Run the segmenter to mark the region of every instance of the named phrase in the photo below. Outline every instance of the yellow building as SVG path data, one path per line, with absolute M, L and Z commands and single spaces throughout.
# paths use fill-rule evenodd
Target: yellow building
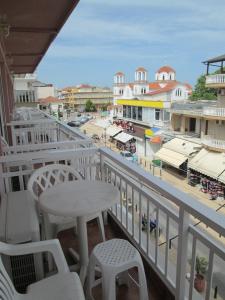
M 95 105 L 97 109 L 101 109 L 103 106 L 107 106 L 112 104 L 113 100 L 113 95 L 111 89 L 92 86 L 86 84 L 82 84 L 82 85 L 63 88 L 60 92 L 60 96 L 59 98 L 63 100 L 65 104 L 64 103 L 65 107 L 66 107 L 74 109 L 78 111 L 84 111 L 86 103 L 89 99 Z

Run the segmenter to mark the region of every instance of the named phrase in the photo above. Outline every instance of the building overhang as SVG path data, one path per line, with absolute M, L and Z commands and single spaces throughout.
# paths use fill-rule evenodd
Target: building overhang
M 11 71 L 16 74 L 25 73 L 33 73 L 52 42 L 55 38 L 73 10 L 76 6 L 79 0 L 62 0 L 58 1 L 52 0 L 29 0 L 17 1 L 9 0 L 0 2 L 1 21 L 1 25 L 4 29 L 3 36 L 4 50 L 9 69 Z

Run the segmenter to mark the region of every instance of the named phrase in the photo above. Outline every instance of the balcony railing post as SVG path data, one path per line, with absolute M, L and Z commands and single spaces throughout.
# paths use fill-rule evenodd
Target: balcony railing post
M 14 125 L 10 124 L 11 133 L 12 139 L 12 145 L 15 146 L 17 145 L 16 138 L 15 130 L 14 129 Z
M 189 218 L 189 214 L 181 207 L 180 206 L 179 214 L 178 235 L 179 236 L 178 240 L 177 261 L 176 285 L 176 292 L 175 299 L 177 300 L 181 300 L 185 299 L 185 281 L 187 257 L 188 241 L 188 236 Z

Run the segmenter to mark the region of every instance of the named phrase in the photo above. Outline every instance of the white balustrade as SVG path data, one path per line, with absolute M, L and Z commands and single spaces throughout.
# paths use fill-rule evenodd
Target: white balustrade
M 225 140 L 221 140 L 213 138 L 209 136 L 210 137 L 205 136 L 202 140 L 202 144 L 206 145 L 206 146 L 219 149 L 224 150 L 225 150 Z
M 206 76 L 206 84 L 224 84 L 225 86 L 225 74 L 213 74 L 215 75 L 210 75 Z
M 225 108 L 210 107 L 207 107 L 203 108 L 203 114 L 206 115 L 218 116 L 225 117 Z
M 95 178 L 96 174 L 96 160 L 97 148 L 92 146 L 92 148 L 66 149 L 33 152 L 17 154 L 2 156 L 0 158 L 0 189 L 1 193 L 6 193 L 17 190 L 27 190 L 27 183 L 30 176 L 35 169 L 39 168 L 48 164 L 57 163 L 63 163 L 69 165 L 77 170 L 84 178 L 88 179 Z
M 12 142 L 13 146 L 22 145 L 34 144 L 49 143 L 61 141 L 76 140 L 80 139 L 81 140 L 88 140 L 88 138 L 82 133 L 77 130 L 71 128 L 67 125 L 57 120 L 53 117 L 41 111 L 36 109 L 37 110 L 32 110 L 32 114 L 29 110 L 29 116 L 38 115 L 43 117 L 40 119 L 33 118 L 35 119 L 13 121 L 6 125 L 10 128 L 12 135 Z
M 102 180 L 109 182 L 118 187 L 120 191 L 120 204 L 115 205 L 109 213 L 142 254 L 161 279 L 174 295 L 176 300 L 190 299 L 211 299 L 209 296 L 215 293 L 214 288 L 218 294 L 224 296 L 225 283 L 222 284 L 216 280 L 216 273 L 224 273 L 225 257 L 224 237 L 225 235 L 225 220 L 224 215 L 221 215 L 205 205 L 201 204 L 198 200 L 191 197 L 156 177 L 153 176 L 132 163 L 125 160 L 108 149 L 100 149 L 101 175 Z M 208 269 L 206 289 L 204 293 L 200 293 L 194 288 L 195 266 L 197 255 L 205 257 L 208 262 Z M 156 225 L 155 230 L 149 225 L 150 218 Z M 186 274 L 191 274 L 188 280 Z

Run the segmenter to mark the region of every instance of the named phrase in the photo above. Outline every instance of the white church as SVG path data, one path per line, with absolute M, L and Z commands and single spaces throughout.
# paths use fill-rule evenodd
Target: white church
M 131 134 L 135 137 L 135 132 L 138 132 L 138 137 L 136 133 L 136 146 L 138 154 L 148 156 L 149 152 L 151 155 L 158 150 L 158 145 L 155 150 L 155 145 L 152 144 L 157 132 L 170 127 L 170 116 L 169 109 L 173 102 L 185 102 L 192 91 L 192 88 L 190 84 L 177 81 L 176 76 L 176 72 L 171 66 L 163 66 L 156 71 L 155 76 L 155 81 L 151 82 L 148 81 L 148 71 L 142 67 L 137 68 L 134 75 L 134 82 L 126 82 L 126 78 L 124 72 L 118 72 L 114 75 L 113 98 L 114 96 L 113 106 L 111 110 L 111 116 L 128 122 L 134 126 L 134 133 Z

